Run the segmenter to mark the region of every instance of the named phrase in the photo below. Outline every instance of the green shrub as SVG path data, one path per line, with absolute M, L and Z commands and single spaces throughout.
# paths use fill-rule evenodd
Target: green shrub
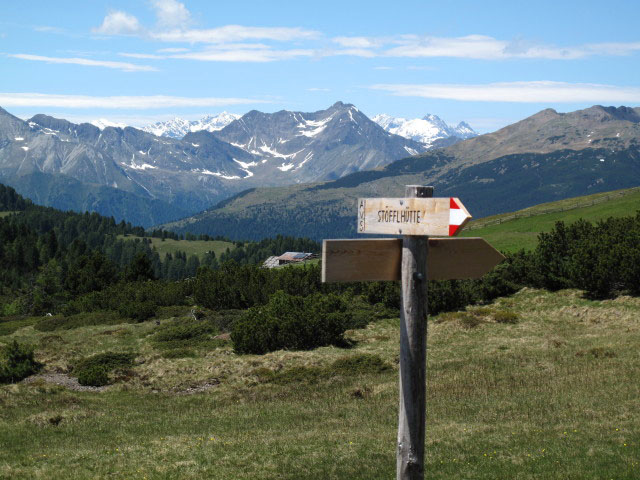
M 211 320 L 220 332 L 228 332 L 232 331 L 234 322 L 239 319 L 244 312 L 243 310 L 222 310 L 215 313 Z
M 0 354 L 0 384 L 5 383 L 12 383 L 17 382 L 39 371 L 42 365 L 34 359 L 34 351 L 32 347 L 19 344 L 14 340 L 12 343 L 4 347 Z
M 9 335 L 13 333 L 17 330 L 24 327 L 32 325 L 38 321 L 39 317 L 10 316 L 12 317 L 8 317 L 0 318 L 0 336 Z
M 331 344 L 339 345 L 344 343 L 343 334 L 352 319 L 345 303 L 339 296 L 332 294 L 324 295 L 316 294 L 305 297 L 293 296 L 280 291 L 272 295 L 265 306 L 249 308 L 234 324 L 231 336 L 235 351 L 242 354 L 246 353 L 261 354 L 281 349 L 306 350 Z
M 124 353 L 106 352 L 85 358 L 77 363 L 73 371 L 81 385 L 100 386 L 105 385 L 109 382 L 108 374 L 114 370 L 133 366 L 136 354 L 132 353 Z M 101 381 L 107 382 L 100 385 L 94 384 Z M 82 383 L 84 382 L 95 382 L 94 383 Z
M 99 365 L 92 365 L 79 371 L 77 375 L 78 382 L 80 385 L 98 387 L 108 385 L 110 381 L 109 376 L 109 371 L 106 367 Z
M 158 347 L 165 349 L 171 349 L 186 348 L 208 344 L 213 347 L 213 337 L 218 331 L 215 325 L 210 321 L 206 319 L 202 320 L 194 320 L 190 318 L 179 319 L 169 323 L 166 323 L 157 329 L 156 333 L 152 337 L 152 342 Z M 218 346 L 216 341 L 215 346 Z
M 152 301 L 149 300 L 145 301 L 131 301 L 123 303 L 118 309 L 119 314 L 123 317 L 131 319 L 140 322 L 147 320 L 155 316 L 158 306 Z
M 156 318 L 161 319 L 165 319 L 175 317 L 180 317 L 188 315 L 190 311 L 190 307 L 182 305 L 176 305 L 174 306 L 165 306 L 159 307 L 156 313 Z

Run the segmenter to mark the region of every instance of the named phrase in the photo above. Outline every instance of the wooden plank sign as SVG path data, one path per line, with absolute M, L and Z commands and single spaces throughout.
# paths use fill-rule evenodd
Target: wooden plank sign
M 396 460 L 396 480 L 423 480 L 426 418 L 426 338 L 428 279 L 448 279 L 479 278 L 505 258 L 481 238 L 455 238 L 433 239 L 428 236 L 455 236 L 472 217 L 458 198 L 433 198 L 433 186 L 407 185 L 405 191 L 406 198 L 375 198 L 358 200 L 358 232 L 403 235 L 402 239 L 323 240 L 322 282 L 337 282 L 389 280 L 401 282 L 399 379 L 399 409 Z
M 445 197 L 441 198 L 364 198 L 358 199 L 358 233 L 376 233 L 400 235 L 442 236 L 455 236 L 472 217 L 458 198 Z
M 323 240 L 322 282 L 340 282 L 400 280 L 402 249 L 402 239 L 361 239 L 356 240 Z M 428 240 L 427 273 L 428 280 L 466 279 L 479 278 L 490 271 L 493 267 L 502 261 L 505 257 L 482 238 L 446 238 L 434 239 Z

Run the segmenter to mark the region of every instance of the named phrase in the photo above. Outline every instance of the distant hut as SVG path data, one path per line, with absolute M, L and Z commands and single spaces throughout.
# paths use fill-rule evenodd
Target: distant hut
M 318 258 L 317 254 L 301 252 L 286 252 L 279 256 L 271 256 L 263 263 L 263 267 L 268 268 L 275 268 L 275 267 L 292 263 L 297 263 L 306 261 L 314 258 Z

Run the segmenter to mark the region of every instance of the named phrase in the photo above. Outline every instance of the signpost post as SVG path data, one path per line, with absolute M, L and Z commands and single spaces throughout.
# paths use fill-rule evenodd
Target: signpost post
M 400 330 L 399 418 L 397 444 L 397 480 L 424 480 L 424 454 L 426 417 L 427 279 L 479 278 L 505 258 L 481 238 L 452 239 L 429 239 L 429 235 L 440 236 L 452 236 L 458 233 L 471 217 L 458 198 L 432 198 L 434 187 L 418 186 L 406 186 L 406 198 L 358 199 L 358 233 L 383 233 L 404 235 L 401 239 L 344 240 L 324 240 L 323 245 L 322 281 L 327 282 L 369 281 L 378 280 L 400 280 L 402 291 Z

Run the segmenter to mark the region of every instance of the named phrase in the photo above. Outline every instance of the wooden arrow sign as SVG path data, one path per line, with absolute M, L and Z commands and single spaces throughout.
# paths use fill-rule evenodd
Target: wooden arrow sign
M 444 198 L 380 198 L 358 199 L 358 233 L 376 233 L 400 235 L 442 236 L 455 236 L 472 217 L 458 198 L 446 197 Z
M 400 280 L 402 249 L 402 239 L 368 239 L 364 240 L 323 240 L 322 282 L 340 282 Z M 429 250 L 427 260 L 427 271 L 429 280 L 464 279 L 479 278 L 501 262 L 505 257 L 482 238 L 444 238 L 442 239 L 429 239 Z

